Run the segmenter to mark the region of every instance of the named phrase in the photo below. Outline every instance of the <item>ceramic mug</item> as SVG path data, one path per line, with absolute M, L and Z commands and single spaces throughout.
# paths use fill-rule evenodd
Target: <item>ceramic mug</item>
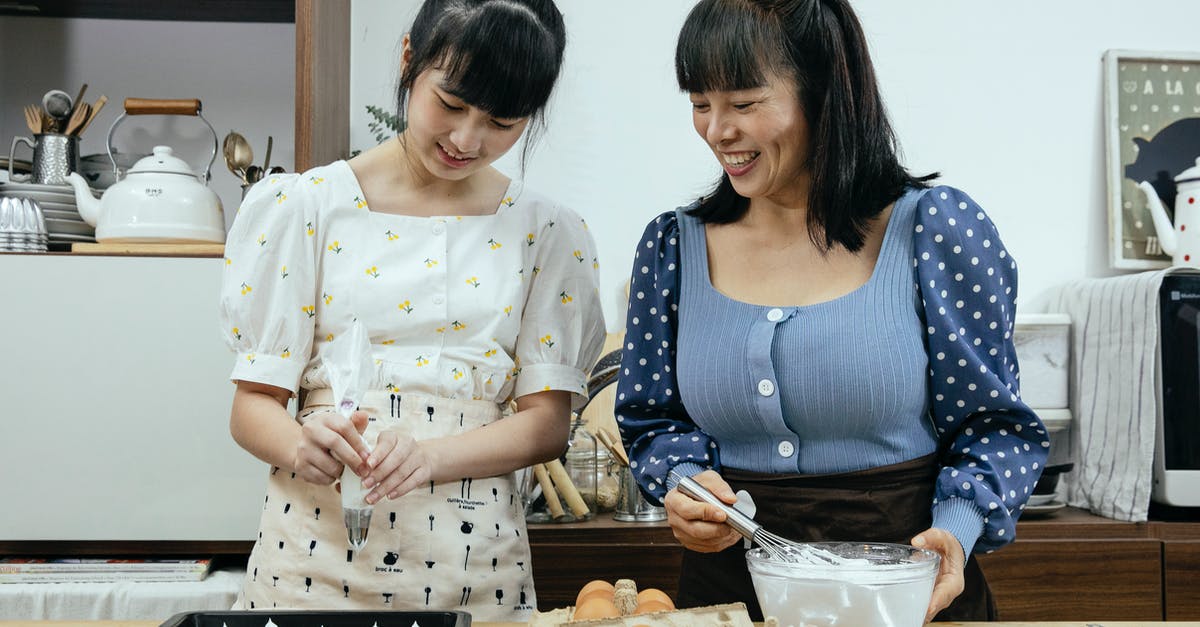
M 12 164 L 18 143 L 24 143 L 33 150 L 30 182 L 37 184 L 56 185 L 65 185 L 69 174 L 79 169 L 79 136 L 54 133 L 35 134 L 32 138 L 15 136 L 10 147 L 9 160 L 9 180 L 13 180 Z

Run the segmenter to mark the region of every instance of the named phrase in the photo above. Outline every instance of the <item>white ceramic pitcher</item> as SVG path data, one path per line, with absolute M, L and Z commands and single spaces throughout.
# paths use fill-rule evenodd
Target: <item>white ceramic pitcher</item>
M 1196 165 L 1179 174 L 1174 180 L 1177 187 L 1174 208 L 1174 226 L 1168 217 L 1162 202 L 1154 188 L 1148 181 L 1142 181 L 1138 186 L 1146 196 L 1160 244 L 1165 253 L 1172 255 L 1173 265 L 1200 268 L 1200 158 L 1196 158 Z

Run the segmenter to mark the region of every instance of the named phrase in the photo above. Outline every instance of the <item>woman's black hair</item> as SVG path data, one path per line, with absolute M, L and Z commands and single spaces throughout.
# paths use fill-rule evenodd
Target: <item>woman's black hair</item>
M 895 136 L 882 102 L 863 30 L 847 0 L 702 0 L 691 11 L 681 31 L 676 50 L 676 72 L 679 86 L 684 92 L 728 91 L 764 87 L 771 73 L 794 80 L 809 129 L 808 166 L 812 179 L 808 200 L 807 224 L 811 240 L 823 251 L 838 243 L 853 253 L 862 248 L 870 220 L 901 195 L 907 186 L 925 187 L 938 173 L 914 178 L 899 162 Z M 714 190 L 691 213 L 705 222 L 731 223 L 745 215 L 750 201 L 736 192 L 725 172 Z
M 544 111 L 560 71 L 565 45 L 565 28 L 562 15 L 552 0 L 424 0 L 409 32 L 410 60 L 401 75 L 397 91 L 397 106 L 402 119 L 406 114 L 409 95 L 417 77 L 426 70 L 437 68 L 445 73 L 444 88 L 451 94 L 497 118 L 530 118 L 521 162 L 524 166 L 536 136 L 545 129 Z

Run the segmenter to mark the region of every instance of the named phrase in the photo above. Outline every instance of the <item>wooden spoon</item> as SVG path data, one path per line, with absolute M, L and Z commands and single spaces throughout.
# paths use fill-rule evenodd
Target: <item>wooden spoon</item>
M 26 105 L 24 108 L 24 113 L 27 126 L 33 134 L 40 134 L 42 131 L 42 113 L 40 108 L 36 105 Z
M 66 125 L 66 134 L 71 135 L 78 136 L 90 117 L 91 111 L 91 105 L 83 101 L 77 105 Z
M 88 127 L 97 116 L 99 112 L 104 106 L 108 100 L 105 95 L 101 95 L 97 100 L 95 104 L 89 106 L 90 112 L 86 120 L 77 133 L 81 135 Z

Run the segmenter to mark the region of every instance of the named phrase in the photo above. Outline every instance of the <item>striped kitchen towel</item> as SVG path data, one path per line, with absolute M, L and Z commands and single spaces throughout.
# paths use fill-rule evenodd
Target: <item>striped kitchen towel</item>
M 1126 521 L 1146 521 L 1152 488 L 1157 403 L 1154 389 L 1157 366 L 1156 347 L 1158 340 L 1158 289 L 1166 271 L 1154 271 L 1110 278 L 1077 280 L 1064 286 L 1051 298 L 1050 310 L 1068 313 L 1073 321 L 1072 342 L 1071 405 L 1078 420 L 1072 432 L 1072 450 L 1076 452 L 1075 471 L 1064 476 L 1067 503 L 1105 517 Z

